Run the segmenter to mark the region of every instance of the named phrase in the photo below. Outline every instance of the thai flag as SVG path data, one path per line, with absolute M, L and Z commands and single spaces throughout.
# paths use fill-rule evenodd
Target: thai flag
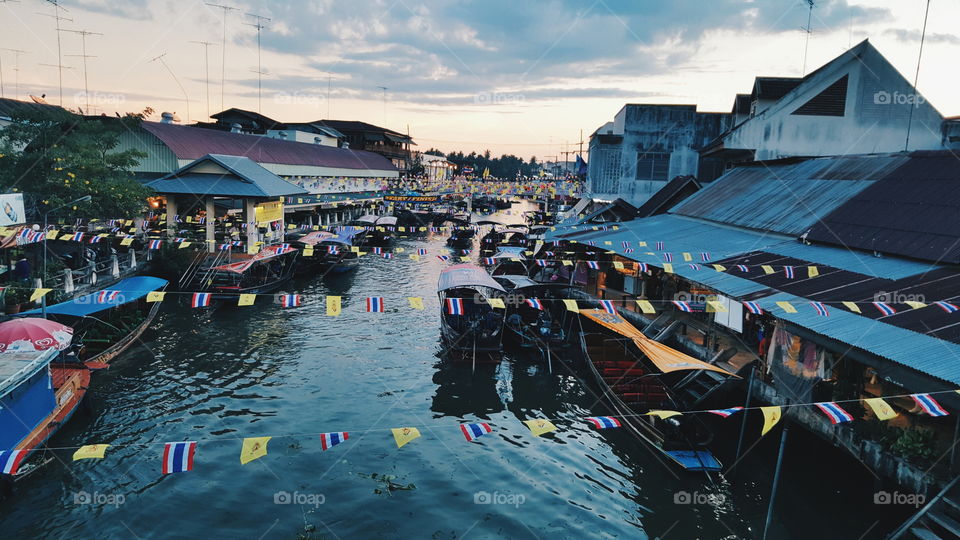
M 586 420 L 593 424 L 597 429 L 614 428 L 621 427 L 621 423 L 617 418 L 608 416 L 602 416 L 598 417 L 587 417 Z
M 197 443 L 193 441 L 179 442 L 165 443 L 163 458 L 162 474 L 167 474 L 190 471 L 193 467 L 193 460 Z
M 672 262 L 673 260 L 672 253 L 668 253 L 666 252 L 662 253 L 663 262 Z
M 162 245 L 162 241 L 160 240 L 152 240 L 149 245 L 149 249 L 154 250 L 160 249 Z
M 495 259 L 491 257 L 487 257 L 482 260 L 484 260 L 484 264 L 490 265 L 495 264 Z
M 554 240 L 552 243 L 553 245 L 557 247 L 560 246 L 561 242 L 560 240 Z
M 890 316 L 895 314 L 896 310 L 888 304 L 884 302 L 873 302 L 873 305 L 885 316 Z
M 240 241 L 232 241 L 231 243 L 233 247 L 240 247 L 242 246 L 242 242 Z
M 174 242 L 177 243 L 181 243 L 185 241 L 187 239 L 185 238 L 179 237 L 181 238 L 175 238 Z
M 927 393 L 915 394 L 911 395 L 912 399 L 928 414 L 935 417 L 946 416 L 949 414 L 931 395 Z
M 947 313 L 952 313 L 957 312 L 960 308 L 957 306 L 951 303 L 943 301 L 938 301 L 934 303 Z
M 278 251 L 279 253 L 283 253 L 289 250 L 290 250 L 290 244 L 288 243 L 283 243 Z
M 417 254 L 423 256 L 421 255 L 426 255 L 427 251 L 426 249 L 421 248 L 417 250 Z
M 823 317 L 829 316 L 829 312 L 826 305 L 820 302 L 813 301 L 811 304 L 820 316 L 825 316 Z
M 464 311 L 463 300 L 460 298 L 446 298 L 447 310 L 450 315 L 463 315 Z
M 708 410 L 707 412 L 726 418 L 744 409 L 744 407 L 739 406 L 737 407 L 728 408 L 724 409 Z
M 16 475 L 20 465 L 27 455 L 29 451 L 25 450 L 10 450 L 6 451 L 0 451 L 0 474 Z
M 743 272 L 748 274 L 749 270 L 748 266 L 744 265 L 737 265 L 737 268 Z
M 537 266 L 542 267 L 546 267 L 547 265 L 547 261 L 542 259 L 538 259 L 535 261 Z
M 673 301 L 672 302 L 680 311 L 685 312 L 692 312 L 692 310 L 687 301 Z
M 387 259 L 392 259 L 393 257 L 392 253 L 384 253 L 383 255 L 382 253 L 382 258 Z
M 742 301 L 743 304 L 751 314 L 758 315 L 762 315 L 763 311 L 757 302 L 753 301 Z
M 443 255 L 438 255 L 437 258 L 442 261 L 447 261 L 449 260 L 449 256 Z
M 587 250 L 586 255 L 591 256 L 595 255 L 595 252 L 593 251 L 588 251 Z
M 553 257 L 555 255 L 554 252 L 550 251 L 545 251 L 545 255 L 549 257 Z
M 99 236 L 95 236 L 90 238 L 89 243 L 93 244 L 98 243 L 103 239 Z
M 470 254 L 470 250 L 464 249 L 465 250 L 461 250 L 461 254 L 464 255 L 468 255 Z
M 628 249 L 631 247 L 630 242 L 626 241 L 622 241 L 622 246 L 624 249 Z
M 524 301 L 527 303 L 528 307 L 529 306 L 539 310 L 543 310 L 543 307 L 539 299 L 535 298 L 529 298 Z
M 630 254 L 635 252 L 636 251 L 632 248 L 626 248 L 624 251 L 625 254 Z
M 221 251 L 226 251 L 230 249 L 231 248 L 231 244 L 230 243 L 220 244 L 219 249 Z
M 297 294 L 286 294 L 281 296 L 282 307 L 286 308 L 295 307 L 299 307 L 301 304 L 301 295 Z
M 338 246 L 334 245 L 328 245 L 328 253 L 334 255 L 338 254 L 339 252 Z
M 175 218 L 175 222 L 177 223 L 181 223 L 182 221 L 181 217 L 178 215 L 176 215 Z
M 587 245 L 592 246 L 596 246 L 596 241 L 586 241 Z
M 845 422 L 850 422 L 854 420 L 853 416 L 851 415 L 836 403 L 832 402 L 814 403 L 830 419 L 832 424 L 844 423 Z
M 202 225 L 206 223 L 206 217 L 200 217 L 197 222 L 198 224 Z
M 96 300 L 97 303 L 105 303 L 116 299 L 120 291 L 112 290 L 104 290 L 97 293 Z
M 348 439 L 348 432 L 330 432 L 328 433 L 321 433 L 320 436 L 322 450 L 325 451 L 336 445 L 341 443 Z
M 646 263 L 639 263 L 639 270 L 642 272 L 647 272 L 648 270 L 648 264 Z
M 25 239 L 29 236 L 30 232 L 30 229 L 25 228 L 20 231 L 20 232 L 18 236 L 23 239 Z
M 701 266 L 697 264 L 692 263 L 688 265 L 692 270 L 699 271 L 703 268 Z
M 611 300 L 599 300 L 600 303 L 604 310 L 609 314 L 615 315 L 617 313 L 614 305 Z
M 460 425 L 462 431 L 467 441 L 470 442 L 480 437 L 481 436 L 492 432 L 491 427 L 486 423 L 469 423 Z
M 384 305 L 382 297 L 367 297 L 366 302 L 367 312 L 375 312 L 384 313 Z
M 120 227 L 112 227 L 111 229 L 111 233 L 117 233 L 121 230 Z
M 708 262 L 712 259 L 710 259 L 710 254 L 707 252 L 701 252 L 701 256 L 702 262 Z
M 587 261 L 587 264 L 588 268 L 595 269 L 599 269 L 599 267 L 598 262 L 594 261 Z
M 210 293 L 193 293 L 192 298 L 192 302 L 191 304 L 193 308 L 203 307 L 207 307 L 210 305 L 211 295 Z
M 665 246 L 664 242 L 660 241 L 659 241 L 657 242 L 656 243 L 656 249 L 660 251 L 664 250 L 665 248 Z
M 116 219 L 112 219 L 108 221 L 108 225 L 111 227 L 113 227 L 117 225 L 117 221 Z
M 789 279 L 793 279 L 794 277 L 794 271 L 792 266 L 784 266 L 784 270 L 785 276 Z
M 382 254 L 382 248 L 378 247 L 374 247 L 373 250 L 374 253 L 378 255 Z
M 84 236 L 84 232 L 78 232 L 73 235 L 72 240 L 77 242 L 81 242 Z

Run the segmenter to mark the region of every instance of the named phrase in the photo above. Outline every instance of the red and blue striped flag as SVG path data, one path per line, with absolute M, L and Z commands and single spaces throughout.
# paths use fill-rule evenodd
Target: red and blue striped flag
M 760 315 L 764 312 L 757 302 L 753 301 L 742 301 L 743 304 L 751 314 Z
M 604 310 L 609 314 L 615 315 L 617 313 L 614 305 L 612 300 L 599 300 L 600 303 Z
M 608 416 L 600 416 L 598 417 L 587 417 L 586 420 L 592 424 L 598 429 L 613 428 L 617 428 L 621 427 L 621 422 L 617 418 Z
M 96 300 L 97 303 L 105 303 L 116 299 L 120 292 L 115 290 L 102 290 L 97 293 Z
M 162 241 L 160 240 L 152 240 L 149 245 L 149 249 L 154 250 L 160 249 L 162 245 Z
M 281 298 L 282 307 L 286 308 L 297 307 L 301 305 L 301 295 L 297 294 L 284 294 Z
M 191 306 L 194 308 L 203 307 L 207 307 L 210 305 L 211 297 L 211 293 L 193 293 L 192 297 Z
M 897 312 L 893 307 L 888 304 L 884 302 L 873 302 L 873 305 L 885 316 L 889 316 L 893 315 Z
M 738 412 L 742 411 L 745 407 L 740 406 L 736 407 L 722 409 L 708 410 L 707 412 L 726 418 Z
M 942 301 L 938 301 L 934 303 L 942 309 L 947 313 L 953 313 L 957 312 L 960 308 L 954 304 L 948 302 Z
M 470 442 L 484 435 L 492 432 L 491 427 L 486 423 L 469 423 L 460 425 L 461 430 L 468 442 Z
M 539 299 L 535 298 L 529 298 L 524 300 L 527 304 L 529 306 L 539 310 L 543 310 L 543 307 Z
M 382 297 L 367 297 L 366 302 L 367 312 L 375 312 L 384 313 L 384 305 Z
M 598 262 L 594 261 L 587 261 L 587 266 L 592 269 L 599 269 L 599 267 Z
M 811 304 L 820 316 L 825 316 L 823 317 L 829 316 L 829 312 L 826 305 L 820 302 L 812 301 Z
M 685 312 L 692 312 L 692 310 L 688 302 L 684 301 L 672 301 L 672 302 L 680 311 Z
M 910 396 L 925 412 L 934 417 L 947 416 L 949 413 L 928 393 L 921 394 L 914 394 Z
M 450 315 L 463 315 L 464 311 L 463 300 L 460 298 L 446 298 L 447 310 Z
M 785 276 L 789 279 L 793 279 L 794 277 L 794 271 L 793 266 L 784 266 L 784 270 Z
M 28 450 L 8 450 L 6 451 L 0 451 L 0 474 L 16 475 L 22 462 L 28 455 Z
M 162 474 L 167 474 L 190 471 L 193 467 L 193 461 L 197 443 L 193 441 L 185 442 L 173 442 L 165 443 L 162 468 Z
M 322 450 L 325 451 L 342 442 L 348 439 L 348 432 L 330 432 L 326 433 L 321 433 L 320 436 Z
M 814 403 L 830 420 L 832 424 L 836 424 L 854 421 L 854 417 L 835 402 L 820 402 L 822 403 Z

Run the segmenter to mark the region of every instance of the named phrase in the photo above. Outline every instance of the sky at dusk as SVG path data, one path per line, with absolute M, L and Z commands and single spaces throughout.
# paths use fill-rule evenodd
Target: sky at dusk
M 204 46 L 190 41 L 209 41 L 210 113 L 231 107 L 255 110 L 281 121 L 309 121 L 325 118 L 362 120 L 412 134 L 421 149 L 490 151 L 545 158 L 575 147 L 582 129 L 585 139 L 627 103 L 690 103 L 706 111 L 729 111 L 736 93 L 750 92 L 754 76 L 801 76 L 803 69 L 807 4 L 805 0 L 543 1 L 386 0 L 378 1 L 290 0 L 215 2 L 238 8 L 227 13 L 225 80 L 221 102 L 223 10 L 192 0 L 61 0 L 62 28 L 104 34 L 86 36 L 89 94 L 85 97 L 81 34 L 61 32 L 64 106 L 83 107 L 89 97 L 92 113 L 137 111 L 148 105 L 158 111 L 175 111 L 183 121 L 207 120 Z M 914 78 L 925 4 L 924 0 L 823 0 L 815 3 L 806 65 L 808 73 L 866 37 L 910 80 Z M 43 0 L 0 1 L 0 48 L 25 50 L 22 54 L 0 49 L 5 97 L 21 97 L 46 94 L 48 102 L 59 103 L 54 6 Z M 960 115 L 960 93 L 956 92 L 956 61 L 960 48 L 956 27 L 960 14 L 960 1 L 932 0 L 918 88 L 944 116 Z M 258 103 L 257 34 L 250 13 L 268 17 L 262 32 L 262 96 Z

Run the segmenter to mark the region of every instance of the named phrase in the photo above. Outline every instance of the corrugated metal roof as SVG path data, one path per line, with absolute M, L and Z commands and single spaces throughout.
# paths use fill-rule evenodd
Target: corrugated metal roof
M 287 196 L 308 194 L 306 190 L 282 179 L 248 158 L 237 156 L 207 155 L 160 179 L 145 184 L 159 193 L 182 194 L 197 194 L 217 196 L 272 198 Z M 199 165 L 209 161 L 216 163 L 226 169 L 231 174 L 201 173 L 189 172 Z
M 6 98 L 0 98 L 0 117 L 9 118 L 22 113 L 47 111 L 64 110 L 61 107 L 53 105 L 36 103 L 31 101 L 24 101 Z
M 906 155 L 887 155 L 883 156 L 854 156 L 810 159 L 798 162 L 791 160 L 776 162 L 765 162 L 737 168 L 720 177 L 675 207 L 674 213 L 752 229 L 770 231 L 797 236 L 810 229 L 813 225 L 907 159 Z
M 143 129 L 160 139 L 181 160 L 194 160 L 209 154 L 216 154 L 248 157 L 258 163 L 310 166 L 345 169 L 375 170 L 396 173 L 396 168 L 390 160 L 376 153 L 274 139 L 266 137 L 154 122 L 142 122 Z

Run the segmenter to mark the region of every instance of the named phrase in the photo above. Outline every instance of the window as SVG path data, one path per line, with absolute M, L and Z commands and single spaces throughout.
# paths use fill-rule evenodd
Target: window
M 636 180 L 659 180 L 664 181 L 668 180 L 669 175 L 670 153 L 660 152 L 639 152 L 637 156 L 637 161 Z
M 846 75 L 811 99 L 792 113 L 794 115 L 825 116 L 844 116 L 848 82 L 848 76 Z
M 591 170 L 590 181 L 591 179 L 591 190 L 595 193 L 617 193 L 619 190 L 619 181 L 621 172 L 620 161 L 620 147 L 602 148 L 596 152 L 596 157 L 592 159 L 590 164 Z

